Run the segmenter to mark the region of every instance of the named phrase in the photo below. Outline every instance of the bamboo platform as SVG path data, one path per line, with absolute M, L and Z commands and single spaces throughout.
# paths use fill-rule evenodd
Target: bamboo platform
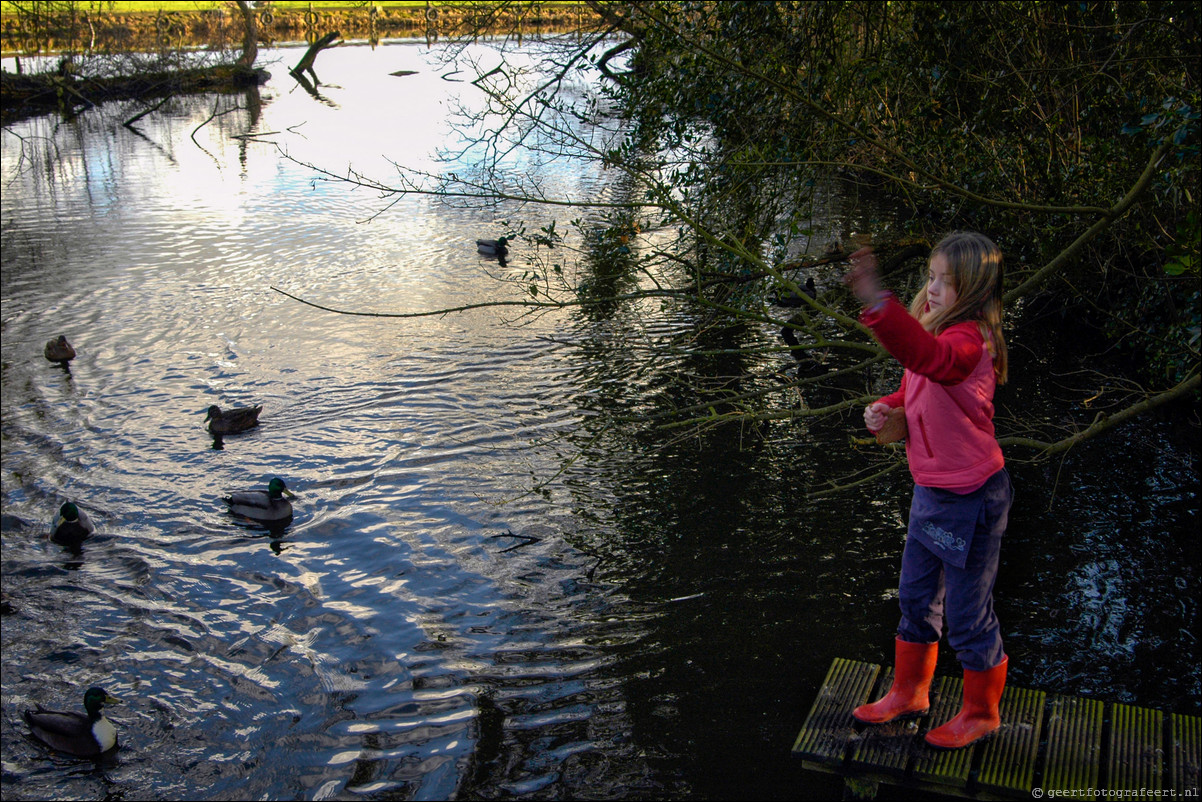
M 846 798 L 873 799 L 881 783 L 923 792 L 977 799 L 1023 799 L 1060 797 L 1141 799 L 1198 798 L 1202 719 L 1121 704 L 1007 686 L 1000 701 L 1001 728 L 992 736 L 966 749 L 943 751 L 929 747 L 921 736 L 955 716 L 961 704 L 961 679 L 938 676 L 932 686 L 930 714 L 926 717 L 874 726 L 859 724 L 850 713 L 857 706 L 878 698 L 892 685 L 892 670 L 874 664 L 835 658 L 793 747 L 806 768 L 844 776 Z

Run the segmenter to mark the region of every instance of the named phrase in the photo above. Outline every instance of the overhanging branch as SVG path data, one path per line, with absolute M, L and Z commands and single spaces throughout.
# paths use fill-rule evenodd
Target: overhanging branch
M 1012 303 L 1046 281 L 1070 259 L 1109 226 L 1112 222 L 1125 214 L 1148 186 L 1156 174 L 1156 169 L 1170 148 L 1170 144 L 1166 142 L 1160 145 L 1150 158 L 1142 174 L 1128 191 L 1126 195 L 1074 241 L 1047 264 L 1019 285 L 1004 294 L 1004 303 Z
M 1018 436 L 999 438 L 999 443 L 1003 446 L 1019 446 L 1036 449 L 1040 451 L 1036 458 L 1041 459 L 1063 452 L 1086 440 L 1093 438 L 1121 424 L 1134 417 L 1197 392 L 1202 383 L 1202 376 L 1196 373 L 1170 390 L 1151 396 L 1112 415 L 1099 415 L 1090 426 L 1071 436 L 1053 443 L 1031 438 Z

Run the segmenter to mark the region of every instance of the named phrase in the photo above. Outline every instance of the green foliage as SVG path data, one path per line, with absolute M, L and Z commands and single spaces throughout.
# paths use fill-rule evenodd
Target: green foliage
M 1053 260 L 1098 220 L 1106 223 L 1090 242 L 1076 248 L 1059 273 L 1072 283 L 1044 283 L 1040 289 L 1061 294 L 1066 304 L 1110 294 L 1115 266 L 1139 285 L 1126 299 L 1144 297 L 1145 304 L 1116 303 L 1114 331 L 1143 344 L 1147 363 L 1157 374 L 1197 369 L 1197 341 L 1181 314 L 1141 317 L 1140 309 L 1196 309 L 1198 267 L 1197 225 L 1199 113 L 1198 5 L 1189 2 L 947 3 L 850 1 L 844 2 L 674 2 L 633 4 L 639 47 L 630 72 L 613 94 L 634 120 L 629 149 L 667 154 L 665 178 L 697 229 L 711 233 L 726 256 L 705 266 L 738 276 L 742 260 L 766 247 L 778 259 L 799 236 L 819 177 L 840 168 L 921 209 L 910 222 L 914 234 L 931 239 L 956 226 L 987 230 L 1004 248 L 1016 283 Z M 1130 191 L 1151 155 L 1163 142 L 1171 146 L 1146 191 L 1122 216 L 1106 212 Z M 614 160 L 628 158 L 630 151 L 616 150 Z
M 1177 225 L 1177 241 L 1168 247 L 1169 261 L 1164 264 L 1164 272 L 1171 276 L 1199 275 L 1199 254 L 1202 235 L 1196 210 L 1189 210 L 1184 221 Z

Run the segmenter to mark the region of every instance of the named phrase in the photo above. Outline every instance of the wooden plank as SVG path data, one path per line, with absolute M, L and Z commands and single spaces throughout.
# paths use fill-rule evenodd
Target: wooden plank
M 866 702 L 880 670 L 878 665 L 836 658 L 833 662 L 796 740 L 792 751 L 810 762 L 827 765 L 841 765 L 849 745 L 855 737 L 853 709 Z
M 1188 792 L 1197 798 L 1200 781 L 1200 743 L 1202 743 L 1202 717 L 1173 714 L 1170 718 L 1170 750 L 1169 785 L 1180 798 Z
M 920 748 L 915 757 L 911 773 L 917 780 L 954 788 L 964 788 L 967 783 L 975 746 L 951 750 L 937 750 L 919 740 Z M 926 722 L 925 732 L 940 726 L 953 718 L 960 710 L 962 698 L 962 682 L 960 678 L 941 677 L 933 686 L 931 713 Z
M 875 725 L 865 725 L 856 743 L 849 762 L 849 768 L 857 772 L 882 773 L 887 777 L 904 778 L 909 761 L 916 753 L 916 742 L 920 727 L 921 718 L 913 717 Z M 893 679 L 893 669 L 889 668 L 883 674 L 875 692 L 870 698 L 879 699 L 890 689 Z
M 1029 798 L 1034 782 L 1035 764 L 1039 748 L 1046 692 L 1007 686 L 999 702 L 1000 727 L 977 748 L 981 751 L 981 761 L 976 780 L 977 786 L 986 791 Z
M 1055 694 L 1050 698 L 1046 707 L 1047 731 L 1047 749 L 1041 786 L 1046 790 L 1065 790 L 1098 789 L 1102 756 L 1104 705 L 1098 700 Z
M 1164 758 L 1162 747 L 1163 715 L 1160 711 L 1116 703 L 1111 708 L 1110 737 L 1108 741 L 1109 756 L 1105 781 L 1110 791 L 1122 790 L 1128 793 L 1127 799 L 1153 799 L 1161 789 Z
M 1202 718 L 1172 714 L 1167 722 L 1160 711 L 1020 688 L 1008 687 L 1000 703 L 1002 727 L 990 738 L 963 750 L 938 750 L 928 746 L 920 735 L 949 721 L 961 708 L 962 681 L 958 678 L 940 677 L 933 686 L 930 717 L 871 726 L 859 725 L 850 714 L 853 707 L 884 694 L 892 682 L 892 673 L 872 664 L 835 659 L 792 750 L 803 756 L 805 767 L 843 775 L 849 789 L 871 798 L 880 782 L 917 792 L 982 799 L 1030 798 L 1037 775 L 1042 792 L 1094 789 L 1119 794 L 1125 799 L 1159 799 L 1168 787 L 1180 797 L 1198 793 Z M 1040 738 L 1046 726 L 1046 747 L 1041 755 Z

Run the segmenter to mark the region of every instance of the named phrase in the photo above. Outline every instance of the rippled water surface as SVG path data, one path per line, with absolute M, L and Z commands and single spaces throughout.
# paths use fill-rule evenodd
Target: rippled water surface
M 321 101 L 298 89 L 281 63 L 256 104 L 242 97 L 185 99 L 127 129 L 120 125 L 134 110 L 94 110 L 71 122 L 39 117 L 3 132 L 3 790 L 5 798 L 293 799 L 440 798 L 838 798 L 838 786 L 791 761 L 790 745 L 832 657 L 887 660 L 891 647 L 904 480 L 811 502 L 805 490 L 863 459 L 847 443 L 852 424 L 789 424 L 753 438 L 725 430 L 682 443 L 661 434 L 600 429 L 595 412 L 623 404 L 643 382 L 628 320 L 552 314 L 511 326 L 496 309 L 406 320 L 327 314 L 271 291 L 271 286 L 346 310 L 408 313 L 508 297 L 488 276 L 505 269 L 475 253 L 474 238 L 499 234 L 514 209 L 450 209 L 413 196 L 377 214 L 392 200 L 322 180 L 269 144 L 234 138 L 254 126 L 296 158 L 342 173 L 349 164 L 388 178 L 388 159 L 419 166 L 446 137 L 447 99 L 471 97 L 463 84 L 441 79 L 422 42 L 323 51 Z M 1053 466 L 1013 466 L 1018 494 L 997 596 L 1015 683 L 1198 714 L 1196 466 L 1162 424 L 1143 423 Z M 27 738 L 19 710 L 37 703 L 76 709 L 87 685 L 101 685 L 124 701 L 111 710 L 123 748 L 102 766 L 54 755 Z M 293 523 L 276 533 L 231 518 L 219 498 L 230 489 L 262 487 L 278 475 L 297 493 Z M 536 167 L 549 189 L 594 198 L 618 191 L 612 177 L 566 161 Z M 70 498 L 86 510 L 101 532 L 73 554 L 46 539 L 59 504 Z M 206 406 L 264 405 L 261 428 L 216 444 L 202 426 Z M 67 370 L 42 359 L 42 345 L 64 333 L 80 353 Z M 667 319 L 636 335 L 669 338 L 688 322 Z M 1020 343 L 1015 368 L 1046 370 Z M 779 368 L 759 363 L 732 366 L 752 374 Z M 291 64 L 300 51 L 266 52 Z

